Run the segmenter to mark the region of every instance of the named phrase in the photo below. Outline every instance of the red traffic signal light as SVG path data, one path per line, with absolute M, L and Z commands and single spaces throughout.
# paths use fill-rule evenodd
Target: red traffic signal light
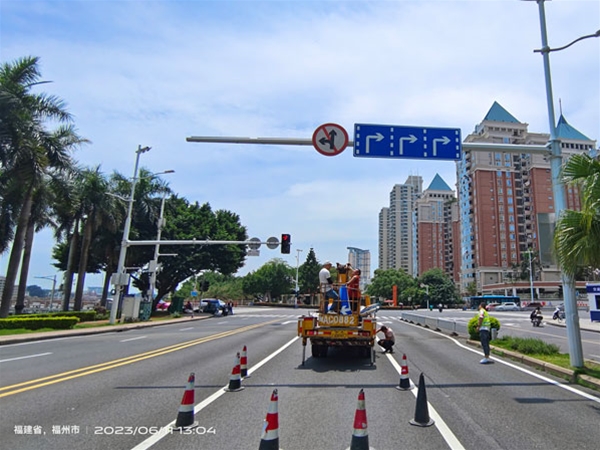
M 290 253 L 291 239 L 291 235 L 289 234 L 282 234 L 281 237 L 281 253 L 284 254 L 288 254 Z

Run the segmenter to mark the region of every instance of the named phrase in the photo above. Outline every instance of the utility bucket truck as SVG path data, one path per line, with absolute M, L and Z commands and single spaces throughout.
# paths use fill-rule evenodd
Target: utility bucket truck
M 337 282 L 334 286 L 341 299 L 333 301 L 325 298 L 324 294 L 319 294 L 319 309 L 317 313 L 300 316 L 298 323 L 298 334 L 302 339 L 303 350 L 302 355 L 302 365 L 304 365 L 306 349 L 309 339 L 311 346 L 311 353 L 313 358 L 326 357 L 330 347 L 355 347 L 359 355 L 370 360 L 371 365 L 375 363 L 374 345 L 377 328 L 376 313 L 379 308 L 378 304 L 371 305 L 369 295 L 356 299 L 348 299 L 346 284 Z

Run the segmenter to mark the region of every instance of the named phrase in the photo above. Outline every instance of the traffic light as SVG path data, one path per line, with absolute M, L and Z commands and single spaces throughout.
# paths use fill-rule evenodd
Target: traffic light
M 284 254 L 289 254 L 290 252 L 291 239 L 291 235 L 289 234 L 282 234 L 281 237 L 281 253 Z
M 210 282 L 207 280 L 203 280 L 201 284 L 201 289 L 204 293 L 205 292 L 209 289 L 210 285 Z

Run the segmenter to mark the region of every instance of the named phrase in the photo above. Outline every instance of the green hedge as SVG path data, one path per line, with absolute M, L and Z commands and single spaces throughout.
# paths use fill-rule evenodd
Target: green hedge
M 474 316 L 468 323 L 467 329 L 471 340 L 480 340 L 479 332 L 476 328 L 478 321 L 478 316 Z M 496 328 L 499 332 L 500 328 L 500 324 L 499 320 L 492 316 L 490 316 L 491 328 Z
M 87 322 L 96 320 L 97 314 L 96 310 L 90 310 L 88 311 L 73 311 L 59 312 L 45 313 L 23 314 L 12 317 L 19 318 L 39 318 L 62 317 L 78 317 L 80 322 Z
M 57 316 L 55 317 L 20 317 L 0 319 L 0 329 L 24 329 L 35 330 L 44 328 L 61 329 L 72 329 L 79 321 L 79 317 L 65 317 Z

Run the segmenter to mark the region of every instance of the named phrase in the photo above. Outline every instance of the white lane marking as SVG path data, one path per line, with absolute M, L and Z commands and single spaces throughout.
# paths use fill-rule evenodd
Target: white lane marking
M 296 323 L 298 321 L 294 320 L 289 320 L 291 321 L 286 321 L 281 323 L 281 325 L 284 325 L 292 323 Z
M 188 327 L 186 328 L 181 329 L 178 331 L 185 331 L 192 330 L 195 328 L 193 327 Z
M 495 362 L 500 363 L 517 370 L 532 376 L 553 385 L 593 401 L 600 403 L 600 397 L 593 396 L 587 393 L 548 378 L 544 376 L 506 361 L 500 359 L 492 358 Z M 442 333 L 413 324 L 408 323 L 403 321 L 402 323 L 410 326 L 417 327 L 420 329 L 425 330 L 446 338 L 452 341 L 460 347 L 476 354 L 481 355 L 481 351 L 469 347 L 459 342 L 455 339 Z
M 45 353 L 37 354 L 24 356 L 6 359 L 0 360 L 0 363 L 8 362 L 13 361 L 31 358 L 37 357 L 50 355 L 54 353 L 50 352 L 47 352 Z
M 126 342 L 142 339 L 146 338 L 148 336 L 138 336 L 140 337 L 129 338 L 129 339 L 122 340 L 119 342 Z
M 220 322 L 216 323 L 218 324 L 225 324 L 229 322 L 227 321 L 222 321 Z
M 451 449 L 456 450 L 464 450 L 465 448 L 437 412 L 430 402 L 428 402 L 428 409 L 430 417 L 435 421 L 434 425 L 438 430 Z M 388 353 L 386 355 L 398 373 L 401 376 L 402 369 L 396 360 Z M 418 394 L 418 389 L 412 389 L 411 391 L 416 398 Z M 411 386 L 414 386 L 411 381 Z
M 158 442 L 164 437 L 172 433 L 169 430 L 175 426 L 176 420 L 173 420 L 172 422 L 160 428 L 159 432 L 151 436 L 136 446 L 131 449 L 133 450 L 146 450 Z M 299 339 L 299 337 L 294 337 L 293 339 L 265 358 L 248 370 L 248 374 L 252 374 L 257 370 L 291 345 Z M 221 396 L 226 393 L 225 389 L 228 388 L 229 384 L 227 384 L 194 407 L 194 414 L 196 414 L 216 400 Z
M 100 333 L 93 334 L 95 333 L 73 336 L 69 336 L 58 338 L 53 338 L 47 339 L 41 338 L 38 340 L 33 341 L 2 345 L 1 348 L 8 347 L 29 345 L 38 344 L 46 344 L 55 342 L 63 340 L 73 339 L 77 339 L 93 337 L 103 337 L 103 336 L 116 334 L 118 332 L 112 331 L 108 332 Z

